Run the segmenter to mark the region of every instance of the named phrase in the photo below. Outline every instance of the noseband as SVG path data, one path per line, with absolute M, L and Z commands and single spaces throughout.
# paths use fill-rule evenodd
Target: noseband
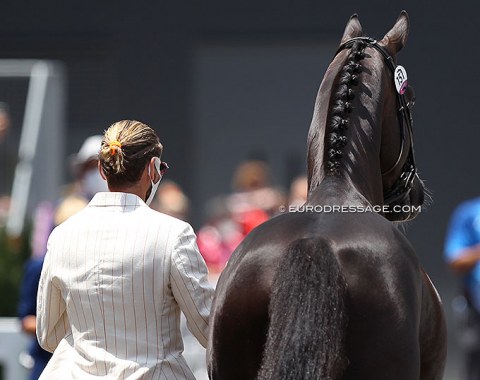
M 400 152 L 394 165 L 389 169 L 381 173 L 383 178 L 397 168 L 400 163 L 406 141 L 405 138 L 405 128 L 407 132 L 410 140 L 409 152 L 407 159 L 402 168 L 402 172 L 391 188 L 384 192 L 384 200 L 385 204 L 403 204 L 407 201 L 411 190 L 413 186 L 413 182 L 417 173 L 414 156 L 413 141 L 413 119 L 409 108 L 410 104 L 406 99 L 405 93 L 401 94 L 398 90 L 396 93 L 399 106 L 398 111 L 398 116 L 401 126 L 400 130 L 401 136 L 401 143 Z M 349 40 L 342 44 L 337 50 L 336 55 L 342 50 L 351 48 L 355 42 L 361 41 L 366 45 L 375 49 L 384 57 L 385 62 L 392 73 L 394 77 L 396 66 L 392 57 L 376 40 L 369 37 L 357 37 Z

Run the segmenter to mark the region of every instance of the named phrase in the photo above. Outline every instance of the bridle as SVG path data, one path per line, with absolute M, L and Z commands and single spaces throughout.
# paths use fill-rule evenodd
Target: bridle
M 410 109 L 411 105 L 406 98 L 405 93 L 401 94 L 397 91 L 396 93 L 399 106 L 398 111 L 398 116 L 401 126 L 400 130 L 401 138 L 401 143 L 400 152 L 396 161 L 392 167 L 381 173 L 383 177 L 387 175 L 396 169 L 400 163 L 406 141 L 405 138 L 405 128 L 407 132 L 410 140 L 409 152 L 407 159 L 402 168 L 402 172 L 400 176 L 388 190 L 384 192 L 384 200 L 385 204 L 403 204 L 408 198 L 411 190 L 413 186 L 413 182 L 417 173 L 415 162 L 413 144 L 413 119 Z M 384 58 L 384 60 L 394 77 L 396 67 L 393 58 L 376 40 L 369 37 L 355 37 L 344 42 L 337 50 L 335 56 L 341 51 L 352 47 L 354 43 L 359 41 L 370 47 L 376 49 Z

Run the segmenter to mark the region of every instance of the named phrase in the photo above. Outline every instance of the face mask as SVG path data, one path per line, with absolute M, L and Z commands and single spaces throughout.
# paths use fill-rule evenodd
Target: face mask
M 90 169 L 86 171 L 82 180 L 82 188 L 86 196 L 89 198 L 93 197 L 97 192 L 103 192 L 108 191 L 107 183 L 101 176 L 97 168 L 93 168 L 95 169 Z
M 156 170 L 160 177 L 157 183 L 153 183 L 153 180 L 151 180 L 151 188 L 150 193 L 147 200 L 146 199 L 146 204 L 149 205 L 152 201 L 159 186 L 162 176 L 160 170 L 161 161 L 159 157 L 154 157 L 154 165 Z M 148 173 L 151 179 L 153 176 L 150 171 L 150 165 Z

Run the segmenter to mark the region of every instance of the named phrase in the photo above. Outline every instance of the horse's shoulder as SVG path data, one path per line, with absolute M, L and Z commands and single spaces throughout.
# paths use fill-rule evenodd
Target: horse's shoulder
M 340 231 L 335 240 L 335 252 L 344 272 L 356 278 L 376 278 L 381 281 L 403 282 L 405 276 L 415 281 L 419 280 L 420 263 L 413 247 L 405 235 L 398 226 L 378 215 L 359 215 L 354 224 L 354 228 L 344 232 Z

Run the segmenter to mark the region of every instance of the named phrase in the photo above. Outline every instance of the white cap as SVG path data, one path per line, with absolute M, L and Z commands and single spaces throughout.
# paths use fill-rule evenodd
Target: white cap
M 79 165 L 83 164 L 93 159 L 97 159 L 101 147 L 102 137 L 101 135 L 95 135 L 87 138 L 83 143 L 79 151 L 74 158 L 74 164 Z

